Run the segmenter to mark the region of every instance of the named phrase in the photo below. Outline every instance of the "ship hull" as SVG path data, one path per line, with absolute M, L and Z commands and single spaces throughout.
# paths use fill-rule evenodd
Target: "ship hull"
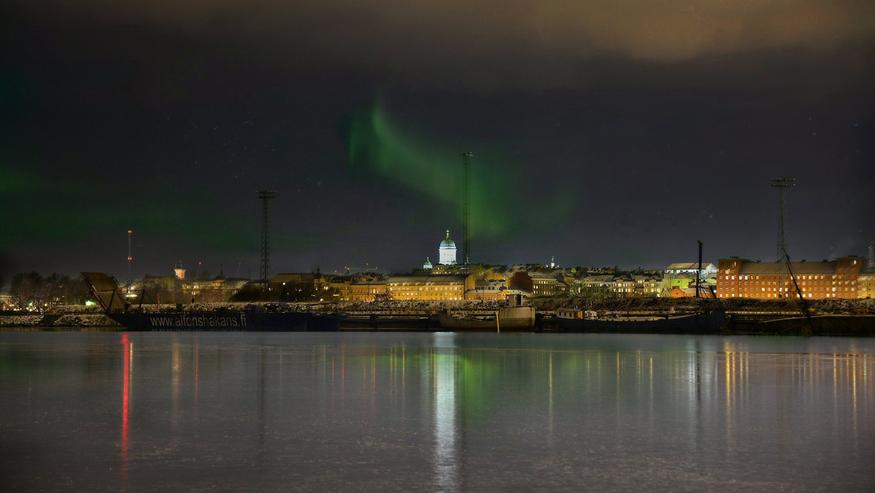
M 765 320 L 745 319 L 732 319 L 729 324 L 730 330 L 734 333 L 784 335 L 839 336 L 875 336 L 875 315 L 817 315 L 809 318 L 803 317 L 796 317 Z
M 145 313 L 141 312 L 109 313 L 108 316 L 128 330 L 137 331 L 167 331 L 176 330 L 199 331 L 339 331 L 340 319 L 332 315 L 290 312 L 284 313 L 266 313 L 251 311 L 175 311 L 169 312 Z
M 637 319 L 567 319 L 561 318 L 557 320 L 560 331 L 565 332 L 591 332 L 614 333 L 684 333 L 699 334 L 720 333 L 725 325 L 725 314 L 719 310 L 714 312 L 659 318 L 655 317 L 643 320 Z
M 503 307 L 498 310 L 498 324 L 494 318 L 489 320 L 461 318 L 455 317 L 446 312 L 441 312 L 438 317 L 439 324 L 442 329 L 457 331 L 532 331 L 535 324 L 535 312 L 534 308 L 526 306 L 527 307 Z

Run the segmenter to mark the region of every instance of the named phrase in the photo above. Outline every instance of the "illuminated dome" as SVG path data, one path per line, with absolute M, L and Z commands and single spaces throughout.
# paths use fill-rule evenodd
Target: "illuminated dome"
M 445 239 L 439 244 L 439 263 L 445 265 L 456 265 L 456 251 L 457 251 L 455 243 L 450 237 L 450 233 L 447 229 Z
M 430 258 L 427 257 L 427 258 L 422 268 L 426 270 L 430 270 L 433 269 L 433 266 L 431 262 L 430 263 Z

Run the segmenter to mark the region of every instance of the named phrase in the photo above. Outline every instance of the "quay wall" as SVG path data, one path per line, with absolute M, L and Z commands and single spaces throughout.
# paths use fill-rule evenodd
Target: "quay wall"
M 531 303 L 542 319 L 551 319 L 559 308 L 574 308 L 597 311 L 601 314 L 636 316 L 692 313 L 703 310 L 722 310 L 736 318 L 754 320 L 797 316 L 802 313 L 800 303 L 791 301 L 738 300 L 708 300 L 657 298 L 634 298 L 593 301 L 581 298 L 556 297 L 533 299 Z M 500 302 L 464 301 L 429 302 L 408 301 L 384 301 L 380 302 L 310 303 L 217 303 L 184 305 L 183 309 L 200 310 L 240 310 L 253 309 L 278 312 L 297 311 L 344 314 L 353 319 L 396 320 L 436 317 L 438 313 L 447 310 L 464 313 L 474 316 L 489 316 L 504 304 Z M 0 312 L 0 328 L 29 327 L 117 327 L 116 323 L 101 312 L 99 308 L 68 305 L 51 309 L 44 313 Z M 875 299 L 851 300 L 836 300 L 810 301 L 809 308 L 811 315 L 875 315 Z M 155 313 L 177 309 L 177 305 L 144 305 L 143 310 Z

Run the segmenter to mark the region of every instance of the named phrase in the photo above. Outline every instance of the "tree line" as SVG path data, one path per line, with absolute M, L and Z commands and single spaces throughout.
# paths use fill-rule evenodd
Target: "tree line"
M 11 302 L 14 308 L 41 311 L 56 305 L 73 304 L 84 304 L 89 297 L 89 290 L 84 280 L 77 276 L 73 278 L 67 275 L 55 273 L 45 277 L 36 272 L 16 273 L 11 278 L 9 293 Z

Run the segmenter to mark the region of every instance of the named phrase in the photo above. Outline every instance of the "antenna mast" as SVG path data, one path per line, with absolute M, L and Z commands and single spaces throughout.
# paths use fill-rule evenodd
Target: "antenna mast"
M 464 241 L 463 250 L 463 259 L 464 265 L 469 265 L 470 261 L 470 189 L 469 185 L 470 171 L 470 162 L 473 157 L 473 153 L 469 151 L 461 154 L 463 161 L 463 237 Z
M 262 202 L 262 219 L 261 242 L 261 257 L 259 274 L 260 280 L 266 283 L 269 277 L 270 259 L 269 212 L 269 201 L 276 197 L 276 193 L 272 191 L 263 190 L 258 192 L 258 197 Z
M 132 228 L 127 230 L 128 252 L 127 256 L 128 272 L 128 276 L 130 280 L 132 270 L 132 264 L 133 260 L 132 249 L 132 236 L 133 232 Z
M 770 186 L 778 190 L 779 204 L 779 227 L 776 258 L 779 263 L 785 256 L 785 249 L 786 245 L 785 240 L 784 218 L 785 214 L 785 190 L 795 187 L 796 179 L 791 177 L 782 177 L 775 179 L 771 179 Z
M 703 243 L 701 240 L 697 240 L 698 246 L 698 265 L 696 273 L 695 284 L 695 297 L 700 299 L 700 279 L 702 272 L 702 253 Z

